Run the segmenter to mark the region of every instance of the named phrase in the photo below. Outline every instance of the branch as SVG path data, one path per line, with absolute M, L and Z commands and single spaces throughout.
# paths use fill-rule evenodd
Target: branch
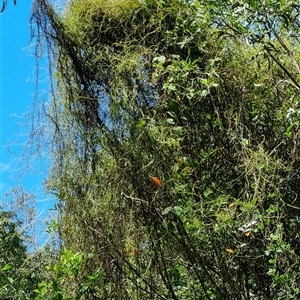
M 300 68 L 299 64 L 295 58 L 292 51 L 290 50 L 281 38 L 273 28 L 272 31 L 274 34 L 276 38 L 280 44 L 284 49 L 290 57 L 293 63 L 295 68 L 296 68 L 298 73 L 300 74 Z
M 268 53 L 270 56 L 276 63 L 284 72 L 292 81 L 295 85 L 297 89 L 300 89 L 300 87 L 296 80 L 293 77 L 290 73 L 280 62 L 271 52 L 266 46 L 265 49 Z

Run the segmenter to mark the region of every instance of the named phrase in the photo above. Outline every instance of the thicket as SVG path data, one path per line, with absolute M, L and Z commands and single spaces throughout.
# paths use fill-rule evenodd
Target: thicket
M 5 210 L 0 206 L 0 298 L 6 300 L 21 300 L 34 299 L 35 295 L 35 290 L 39 288 L 38 284 L 45 278 L 45 267 L 47 263 L 49 264 L 53 262 L 46 255 L 51 253 L 46 248 L 41 251 L 30 254 L 26 246 L 26 235 L 22 229 L 22 224 L 15 214 L 11 211 Z
M 46 188 L 58 198 L 60 211 L 58 226 L 61 248 L 58 260 L 49 267 L 49 278 L 41 283 L 38 299 L 296 299 L 299 293 L 299 206 L 299 142 L 299 4 L 295 1 L 252 1 L 116 0 L 74 0 L 67 3 L 63 12 L 58 12 L 45 0 L 35 0 L 32 13 L 33 35 L 37 40 L 37 56 L 45 45 L 48 49 L 52 84 L 51 105 L 46 112 L 53 130 L 52 153 L 53 162 Z

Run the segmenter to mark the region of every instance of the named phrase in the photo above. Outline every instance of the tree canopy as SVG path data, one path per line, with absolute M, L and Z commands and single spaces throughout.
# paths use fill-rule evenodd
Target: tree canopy
M 142 0 L 75 0 L 67 2 L 63 12 L 58 12 L 45 0 L 34 0 L 32 16 L 33 36 L 37 41 L 37 53 L 47 45 L 52 83 L 51 104 L 46 113 L 53 130 L 51 149 L 53 163 L 46 188 L 57 197 L 60 205 L 58 228 L 62 245 L 61 254 L 51 268 L 53 272 L 52 281 L 44 281 L 40 299 L 70 299 L 295 299 L 299 294 L 299 169 L 300 163 L 299 146 L 299 2 L 293 1 Z

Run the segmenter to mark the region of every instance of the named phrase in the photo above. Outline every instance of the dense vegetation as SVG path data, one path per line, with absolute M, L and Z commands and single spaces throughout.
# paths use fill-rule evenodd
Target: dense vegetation
M 297 1 L 173 0 L 70 0 L 62 12 L 58 12 L 45 0 L 35 0 L 32 18 L 33 34 L 37 41 L 37 55 L 47 45 L 52 81 L 52 102 L 46 113 L 53 130 L 51 151 L 53 163 L 47 183 L 47 190 L 55 195 L 59 202 L 58 230 L 61 246 L 58 256 L 47 268 L 47 274 L 36 290 L 36 299 L 294 299 L 300 296 L 299 281 L 300 244 L 299 239 L 299 169 L 300 165 L 299 108 L 300 69 L 299 60 L 299 5 Z
M 34 299 L 35 294 L 34 290 L 38 288 L 38 285 L 45 276 L 43 275 L 46 264 L 52 261 L 46 258 L 47 249 L 46 248 L 42 251 L 37 251 L 30 255 L 26 248 L 26 237 L 21 229 L 21 223 L 12 212 L 4 210 L 1 206 L 0 211 L 0 297 L 5 300 L 28 299 Z

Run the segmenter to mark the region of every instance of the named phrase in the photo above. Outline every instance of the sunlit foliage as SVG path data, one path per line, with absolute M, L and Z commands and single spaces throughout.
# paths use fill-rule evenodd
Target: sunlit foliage
M 220 1 L 146 0 L 142 1 L 76 0 L 68 2 L 63 12 L 58 14 L 46 0 L 35 0 L 31 19 L 36 25 L 37 47 L 48 46 L 53 82 L 52 103 L 47 113 L 53 129 L 52 153 L 54 161 L 46 187 L 60 200 L 59 232 L 62 243 L 62 255 L 52 268 L 55 285 L 44 282 L 44 295 L 54 293 L 65 299 L 292 299 L 300 295 L 298 284 L 300 246 L 299 241 L 299 74 L 298 34 L 299 4 L 295 1 Z

